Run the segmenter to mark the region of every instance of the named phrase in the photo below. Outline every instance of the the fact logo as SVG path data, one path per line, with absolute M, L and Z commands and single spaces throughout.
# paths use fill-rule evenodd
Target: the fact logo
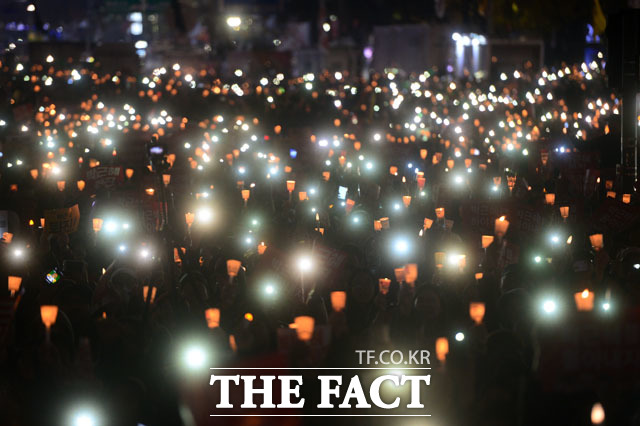
M 390 374 L 389 370 L 365 367 L 351 369 L 359 370 L 356 375 L 344 374 L 330 374 L 324 375 L 315 373 L 309 376 L 307 371 L 300 375 L 285 374 L 279 375 L 274 374 L 254 375 L 245 374 L 227 375 L 211 374 L 209 385 L 219 387 L 219 399 L 215 405 L 216 411 L 213 416 L 224 416 L 225 409 L 240 409 L 243 414 L 250 415 L 249 409 L 311 409 L 315 412 L 325 412 L 335 416 L 347 409 L 380 409 L 384 410 L 403 409 L 422 409 L 426 407 L 421 400 L 422 391 L 431 384 L 431 376 L 423 371 L 419 371 L 415 374 L 394 373 Z M 314 395 L 314 400 L 310 407 L 304 395 Z M 413 370 L 429 370 L 429 368 L 413 368 L 406 371 L 408 373 Z M 315 389 L 305 389 L 305 382 L 309 383 Z M 424 417 L 429 414 L 419 414 Z

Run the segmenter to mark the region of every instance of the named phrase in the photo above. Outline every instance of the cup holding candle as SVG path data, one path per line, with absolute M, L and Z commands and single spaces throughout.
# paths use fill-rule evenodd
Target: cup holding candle
M 390 228 L 390 224 L 389 219 L 388 217 L 382 217 L 381 219 L 380 217 L 381 229 L 388 229 Z
M 379 290 L 382 295 L 387 295 L 389 291 L 391 280 L 387 278 L 380 278 L 379 281 Z
M 599 251 L 604 247 L 603 240 L 603 234 L 593 234 L 589 236 L 589 237 L 592 247 L 595 251 Z
M 482 235 L 482 248 L 485 249 L 489 247 L 493 242 L 494 240 L 494 236 L 490 235 Z
M 469 306 L 469 315 L 476 325 L 480 325 L 481 324 L 485 314 L 485 304 L 481 302 L 471 302 Z
M 11 293 L 11 297 L 14 297 L 16 292 L 17 293 L 20 289 L 21 284 L 22 280 L 22 277 L 14 276 L 9 276 L 8 279 L 8 289 Z
M 227 270 L 229 278 L 229 281 L 232 282 L 234 277 L 238 275 L 239 270 L 241 266 L 241 261 L 232 259 L 228 259 L 230 260 L 227 260 Z
M 443 364 L 445 363 L 447 354 L 449 353 L 449 343 L 447 338 L 445 337 L 441 337 L 437 338 L 435 346 L 436 350 L 437 359 Z
M 299 340 L 306 342 L 310 341 L 312 339 L 314 330 L 315 320 L 313 317 L 307 316 L 299 316 L 294 319 L 294 327 Z
M 586 289 L 581 292 L 577 292 L 574 294 L 574 298 L 576 305 L 578 311 L 592 311 L 594 306 L 594 300 L 595 294 Z
M 50 341 L 50 332 L 51 328 L 55 323 L 57 318 L 58 312 L 58 306 L 54 305 L 43 305 L 40 307 L 41 319 L 46 328 L 46 338 L 47 342 Z
M 406 278 L 405 275 L 405 271 L 404 267 L 400 268 L 395 268 L 394 271 L 395 277 L 397 282 L 400 284 L 404 283 Z
M 208 328 L 213 329 L 219 327 L 220 323 L 220 310 L 217 308 L 210 308 L 205 310 L 205 317 L 207 324 Z
M 495 222 L 495 230 L 494 232 L 496 236 L 500 239 L 504 237 L 508 231 L 509 223 L 505 216 L 501 216 L 501 217 L 496 219 Z
M 404 271 L 405 281 L 409 286 L 414 287 L 416 280 L 417 282 L 418 274 L 418 268 L 417 264 L 413 263 L 411 263 L 404 266 Z
M 335 291 L 330 293 L 332 307 L 334 311 L 339 312 L 343 311 L 346 306 L 346 292 L 342 291 Z

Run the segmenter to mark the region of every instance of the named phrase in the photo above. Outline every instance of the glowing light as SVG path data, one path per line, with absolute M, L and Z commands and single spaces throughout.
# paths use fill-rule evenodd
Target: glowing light
M 230 27 L 235 29 L 239 27 L 242 23 L 242 19 L 238 16 L 229 16 L 226 21 L 227 25 Z
M 87 410 L 83 410 L 75 414 L 73 417 L 72 426 L 97 426 L 98 423 L 95 414 Z
M 205 350 L 201 346 L 195 345 L 191 345 L 185 349 L 183 356 L 183 361 L 185 365 L 188 369 L 195 370 L 202 368 L 205 364 L 207 359 L 207 355 Z
M 404 238 L 400 237 L 393 242 L 393 248 L 396 254 L 398 254 L 403 255 L 408 254 L 410 246 L 408 241 Z
M 543 310 L 546 314 L 551 315 L 556 313 L 557 311 L 557 304 L 554 300 L 550 299 L 548 299 L 543 302 L 542 307 Z
M 211 222 L 213 218 L 213 212 L 208 208 L 203 207 L 203 208 L 198 209 L 196 212 L 196 218 L 199 223 L 203 223 L 206 224 Z
M 591 418 L 591 423 L 595 425 L 603 424 L 605 420 L 605 412 L 603 407 L 601 403 L 597 402 L 593 405 L 590 416 Z
M 455 340 L 459 342 L 461 342 L 465 339 L 465 335 L 461 332 L 459 332 L 455 334 Z
M 300 256 L 302 257 L 298 258 L 297 265 L 298 269 L 302 272 L 307 272 L 311 270 L 313 266 L 312 259 L 308 256 Z

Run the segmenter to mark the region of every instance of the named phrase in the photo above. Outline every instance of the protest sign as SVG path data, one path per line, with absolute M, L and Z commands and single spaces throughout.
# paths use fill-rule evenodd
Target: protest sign
M 109 189 L 113 189 L 115 186 L 124 182 L 123 168 L 120 166 L 96 166 L 86 171 L 85 180 L 90 191 L 94 191 L 101 188 Z
M 47 210 L 44 211 L 45 225 L 45 231 L 51 233 L 71 233 L 76 231 L 79 225 L 80 215 L 79 209 L 76 203 L 73 207 L 66 208 Z

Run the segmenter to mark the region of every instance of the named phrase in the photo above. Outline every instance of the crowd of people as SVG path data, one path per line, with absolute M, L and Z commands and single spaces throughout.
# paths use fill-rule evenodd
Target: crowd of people
M 288 76 L 281 73 L 248 77 L 240 68 L 228 82 L 211 69 L 173 64 L 139 76 L 104 72 L 98 62 L 49 57 L 36 64 L 7 58 L 0 64 L 0 226 L 3 232 L 0 274 L 7 284 L 2 297 L 0 416 L 3 425 L 98 424 L 206 424 L 214 406 L 199 401 L 209 384 L 206 372 L 193 379 L 185 369 L 207 366 L 357 367 L 357 350 L 429 349 L 432 371 L 425 411 L 433 414 L 424 424 L 453 425 L 601 424 L 629 425 L 640 422 L 637 387 L 640 262 L 637 193 L 622 187 L 614 168 L 619 156 L 620 101 L 606 86 L 606 74 L 600 61 L 532 71 L 530 64 L 491 79 L 457 78 L 434 69 L 418 74 L 389 69 L 366 78 L 339 72 Z M 216 423 L 315 423 L 315 418 L 215 418 Z M 100 413 L 98 417 L 80 417 L 84 406 Z M 347 418 L 349 422 L 369 424 L 376 418 Z

